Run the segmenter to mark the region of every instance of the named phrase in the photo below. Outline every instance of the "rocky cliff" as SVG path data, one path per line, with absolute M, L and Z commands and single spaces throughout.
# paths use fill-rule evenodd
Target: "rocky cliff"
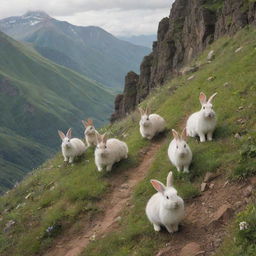
M 110 118 L 112 122 L 123 117 L 135 108 L 149 93 L 151 89 L 157 86 L 161 86 L 166 80 L 170 79 L 176 75 L 182 67 L 186 65 L 216 39 L 227 34 L 231 35 L 247 25 L 256 23 L 256 0 L 176 0 L 172 6 L 169 17 L 163 18 L 159 24 L 157 36 L 157 41 L 153 43 L 152 53 L 144 57 L 140 67 L 140 76 L 131 71 L 126 75 L 124 92 L 116 97 L 115 104 L 115 111 Z

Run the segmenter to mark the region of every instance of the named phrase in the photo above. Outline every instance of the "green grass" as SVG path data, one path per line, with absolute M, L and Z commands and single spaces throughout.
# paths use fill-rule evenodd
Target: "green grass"
M 66 68 L 57 65 L 44 58 L 34 51 L 10 38 L 2 33 L 0 33 L 0 98 L 1 104 L 0 127 L 0 175 L 1 179 L 0 186 L 0 193 L 8 188 L 12 187 L 24 174 L 40 164 L 52 155 L 59 147 L 60 142 L 56 129 L 67 130 L 71 125 L 74 130 L 74 136 L 82 135 L 82 129 L 81 119 L 92 117 L 97 127 L 101 126 L 106 123 L 112 110 L 114 97 L 111 92 L 108 91 L 95 82 L 85 77 Z
M 256 55 L 254 40 L 256 33 L 255 29 L 249 28 L 239 32 L 234 38 L 224 38 L 214 43 L 210 48 L 216 51 L 216 61 L 202 67 L 195 75 L 195 79 L 188 82 L 187 76 L 178 78 L 168 83 L 162 88 L 156 89 L 142 105 L 149 104 L 153 109 L 167 120 L 169 128 L 176 128 L 180 131 L 184 122 L 184 117 L 200 108 L 198 98 L 199 92 L 204 91 L 208 96 L 216 91 L 219 92 L 213 103 L 218 116 L 218 125 L 213 142 L 201 144 L 191 137 L 188 141 L 194 155 L 190 175 L 178 174 L 175 168 L 171 166 L 167 157 L 167 149 L 169 141 L 164 144 L 156 156 L 145 180 L 137 186 L 133 196 L 133 203 L 135 207 L 123 213 L 121 226 L 119 230 L 106 236 L 102 239 L 89 245 L 82 254 L 88 256 L 105 255 L 153 255 L 169 241 L 170 237 L 164 233 L 160 235 L 154 232 L 144 213 L 145 206 L 147 201 L 154 191 L 149 182 L 152 177 L 165 181 L 168 171 L 173 170 L 175 177 L 175 186 L 184 199 L 189 200 L 199 194 L 199 186 L 203 176 L 207 171 L 214 172 L 220 172 L 233 179 L 245 178 L 255 174 L 251 167 L 255 165 L 255 145 L 250 141 L 255 139 L 253 115 L 255 115 L 255 91 L 256 85 L 254 73 L 256 65 L 255 59 Z M 209 48 L 195 62 L 205 62 Z M 234 50 L 241 45 L 245 46 L 243 51 L 235 56 Z M 247 117 L 245 125 L 241 124 L 236 120 Z M 241 141 L 234 136 L 237 132 L 243 134 Z M 215 80 L 210 82 L 206 79 L 212 75 L 216 76 Z M 244 168 L 240 173 L 236 172 L 242 163 Z M 228 86 L 223 85 L 228 82 Z M 178 89 L 173 90 L 174 86 Z M 239 110 L 240 106 L 244 108 Z
M 101 129 L 103 133 L 107 129 L 110 137 L 113 133 L 122 140 L 129 130 L 129 135 L 126 140 L 130 150 L 128 159 L 115 166 L 111 173 L 99 173 L 96 169 L 94 162 L 93 149 L 89 149 L 85 157 L 83 157 L 73 166 L 63 166 L 63 157 L 59 154 L 47 162 L 37 170 L 33 171 L 17 188 L 12 190 L 0 199 L 0 216 L 2 215 L 5 220 L 0 222 L 0 228 L 3 229 L 7 220 L 13 220 L 17 223 L 7 232 L 3 232 L 0 236 L 0 255 L 36 255 L 49 246 L 57 235 L 81 219 L 85 221 L 100 210 L 96 208 L 95 204 L 108 189 L 109 181 L 113 175 L 125 169 L 136 166 L 139 160 L 138 153 L 140 149 L 147 146 L 149 142 L 141 139 L 139 132 L 137 128 L 129 118 L 108 128 Z M 57 227 L 58 231 L 49 236 L 46 231 L 49 226 Z M 32 193 L 30 198 L 26 200 L 25 197 L 30 193 Z
M 255 198 L 252 203 L 249 204 L 245 210 L 238 214 L 238 215 L 230 228 L 229 233 L 224 242 L 222 247 L 217 251 L 216 256 L 224 256 L 228 255 L 233 256 L 254 256 L 256 251 L 256 215 Z M 245 230 L 240 230 L 239 225 L 242 222 L 246 222 L 248 226 Z
M 219 92 L 214 101 L 214 107 L 218 117 L 218 125 L 213 142 L 200 143 L 191 137 L 188 141 L 194 156 L 190 174 L 179 174 L 170 163 L 167 157 L 167 147 L 172 138 L 166 133 L 168 139 L 161 147 L 154 159 L 145 179 L 137 185 L 133 194 L 132 204 L 135 206 L 123 211 L 120 229 L 114 233 L 108 234 L 102 239 L 90 244 L 82 254 L 87 256 L 92 255 L 152 255 L 169 241 L 170 237 L 167 233 L 156 234 L 146 218 L 144 210 L 147 201 L 154 192 L 149 182 L 150 178 L 157 178 L 164 182 L 167 174 L 171 169 L 174 173 L 175 186 L 186 202 L 199 194 L 199 185 L 206 172 L 222 172 L 225 176 L 235 179 L 245 178 L 255 174 L 251 168 L 255 153 L 255 149 L 251 141 L 255 141 L 255 123 L 253 118 L 255 114 L 255 86 L 256 48 L 255 43 L 256 29 L 248 28 L 243 30 L 233 37 L 220 39 L 204 52 L 195 62 L 203 64 L 210 49 L 214 49 L 216 53 L 216 59 L 210 64 L 203 65 L 195 75 L 195 79 L 187 82 L 187 76 L 176 78 L 160 88 L 155 89 L 151 94 L 141 105 L 150 105 L 152 109 L 164 117 L 167 121 L 169 132 L 172 127 L 180 131 L 187 116 L 200 108 L 198 97 L 200 91 L 204 91 L 208 95 Z M 59 234 L 63 235 L 70 226 L 75 225 L 78 231 L 81 229 L 80 220 L 84 223 L 89 220 L 92 215 L 100 211 L 95 204 L 109 188 L 109 182 L 116 173 L 137 165 L 139 160 L 139 151 L 151 143 L 141 138 L 138 127 L 139 113 L 133 113 L 123 120 L 107 127 L 103 128 L 101 132 L 107 131 L 110 136 L 114 136 L 126 141 L 129 147 L 129 158 L 116 166 L 111 173 L 98 173 L 94 164 L 92 149 L 83 158 L 73 166 L 62 167 L 62 156 L 59 154 L 30 175 L 16 188 L 0 199 L 0 212 L 3 219 L 0 223 L 0 228 L 3 229 L 8 220 L 16 220 L 15 225 L 9 231 L 0 233 L 0 254 L 4 256 L 28 256 L 37 255 L 46 249 Z M 234 50 L 243 45 L 243 50 L 235 55 Z M 242 164 L 245 168 L 240 173 L 235 170 Z M 216 76 L 215 80 L 210 82 L 206 79 L 212 75 Z M 241 140 L 234 137 L 237 132 L 243 135 Z M 50 226 L 54 227 L 52 233 L 47 233 L 46 229 Z M 24 199 L 29 193 L 33 193 L 29 199 Z M 241 118 L 246 120 L 241 123 Z M 224 86 L 227 81 L 229 85 Z

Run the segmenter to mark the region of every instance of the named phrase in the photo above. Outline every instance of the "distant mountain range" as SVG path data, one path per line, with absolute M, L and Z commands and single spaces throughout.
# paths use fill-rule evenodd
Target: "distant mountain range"
M 151 49 L 152 47 L 153 42 L 157 40 L 157 38 L 156 34 L 152 34 L 154 35 L 146 35 L 130 36 L 120 36 L 118 37 L 119 39 L 127 41 L 133 44 L 142 46 L 147 47 Z
M 17 40 L 31 43 L 34 48 L 43 56 L 58 64 L 65 66 L 83 74 L 92 79 L 117 91 L 122 89 L 124 84 L 124 78 L 127 72 L 131 70 L 138 72 L 140 64 L 144 56 L 150 52 L 149 48 L 140 46 L 118 39 L 101 28 L 93 26 L 84 27 L 80 26 L 76 26 L 64 21 L 59 21 L 40 11 L 35 12 L 27 12 L 24 16 L 11 17 L 0 20 L 0 30 Z
M 112 104 L 114 99 L 113 94 L 94 81 L 84 76 L 65 67 L 56 64 L 43 57 L 32 48 L 14 40 L 0 31 L 0 101 L 1 105 L 0 124 L 0 192 L 12 186 L 16 181 L 21 179 L 28 171 L 37 166 L 57 150 L 61 143 L 57 133 L 57 129 L 66 130 L 71 126 L 74 130 L 74 136 L 82 136 L 83 128 L 81 123 L 81 119 L 92 117 L 95 121 L 96 125 L 100 126 L 107 122 L 107 120 L 113 108 Z M 28 34 L 24 29 L 24 33 L 28 35 Z

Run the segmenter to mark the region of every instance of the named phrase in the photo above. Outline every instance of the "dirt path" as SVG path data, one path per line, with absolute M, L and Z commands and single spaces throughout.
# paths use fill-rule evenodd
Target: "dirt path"
M 160 256 L 192 256 L 196 255 L 201 256 L 206 256 L 213 255 L 220 246 L 223 241 L 224 236 L 228 233 L 228 224 L 230 224 L 232 219 L 236 213 L 242 210 L 252 198 L 250 191 L 256 184 L 255 180 L 249 184 L 251 182 L 243 183 L 227 183 L 223 174 L 209 183 L 208 185 L 213 184 L 211 189 L 209 188 L 198 197 L 186 203 L 186 216 L 183 224 L 179 232 L 172 235 L 166 234 L 168 233 L 162 235 L 170 235 L 170 240 L 165 249 L 162 249 L 155 255 Z M 201 247 L 194 250 L 198 252 L 192 253 L 191 249 L 193 246 L 189 243 L 195 243 Z M 185 252 L 181 253 L 185 248 L 184 247 L 189 244 L 192 246 L 188 254 Z
M 117 218 L 129 203 L 134 188 L 139 182 L 143 180 L 154 159 L 155 155 L 164 141 L 164 139 L 158 141 L 153 141 L 150 147 L 141 151 L 142 159 L 138 167 L 125 170 L 121 173 L 114 174 L 109 181 L 111 184 L 111 191 L 101 200 L 97 206 L 100 209 L 104 209 L 104 212 L 99 216 L 98 216 L 89 223 L 86 223 L 84 228 L 78 233 L 71 230 L 69 231 L 55 243 L 55 245 L 46 252 L 45 256 L 78 256 L 94 237 L 99 237 L 106 233 L 111 231 L 116 228 Z

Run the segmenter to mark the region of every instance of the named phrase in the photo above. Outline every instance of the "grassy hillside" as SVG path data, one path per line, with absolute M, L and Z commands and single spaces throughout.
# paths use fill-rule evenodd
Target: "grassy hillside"
M 255 40 L 256 32 L 255 28 L 246 28 L 231 38 L 224 38 L 217 41 L 194 62 L 201 63 L 200 69 L 195 74 L 194 79 L 187 81 L 188 75 L 174 79 L 161 88 L 157 88 L 141 105 L 149 104 L 153 111 L 161 115 L 166 119 L 169 129 L 174 128 L 181 129 L 187 116 L 200 108 L 198 97 L 200 91 L 204 91 L 208 95 L 218 91 L 214 104 L 218 117 L 218 123 L 213 142 L 199 143 L 194 139 L 189 138 L 189 144 L 194 154 L 193 164 L 189 174 L 178 174 L 167 158 L 167 148 L 171 139 L 169 135 L 165 134 L 168 138 L 162 145 L 153 162 L 144 181 L 138 184 L 133 194 L 132 207 L 127 208 L 122 215 L 120 226 L 116 232 L 108 234 L 103 238 L 90 243 L 82 255 L 153 255 L 170 240 L 170 235 L 152 232 L 152 227 L 145 216 L 144 209 L 147 201 L 154 191 L 148 181 L 152 178 L 164 180 L 170 170 L 174 171 L 176 188 L 184 199 L 188 200 L 199 194 L 199 185 L 206 172 L 220 172 L 231 181 L 235 181 L 255 175 L 255 143 L 256 137 L 255 128 L 255 99 L 256 89 L 255 75 L 256 59 Z M 35 171 L 18 186 L 0 199 L 0 211 L 2 220 L 0 226 L 3 231 L 7 223 L 12 220 L 16 223 L 0 235 L 0 254 L 4 256 L 19 255 L 38 255 L 51 245 L 55 238 L 66 234 L 66 230 L 71 226 L 79 233 L 83 227 L 104 209 L 99 209 L 97 205 L 109 189 L 110 181 L 119 173 L 130 167 L 138 166 L 141 149 L 149 146 L 150 142 L 142 139 L 139 133 L 138 126 L 139 115 L 134 113 L 125 119 L 103 130 L 126 141 L 129 147 L 129 158 L 121 163 L 109 174 L 98 173 L 94 164 L 92 149 L 78 162 L 73 166 L 63 166 L 60 154 L 47 162 L 40 169 Z M 238 245 L 233 239 L 228 239 L 222 250 L 230 254 L 220 252 L 220 255 L 255 255 L 256 249 L 254 243 L 240 233 Z M 249 209 L 241 214 L 240 218 L 250 221 L 250 231 L 255 231 L 255 222 L 253 222 L 253 207 L 248 205 Z M 210 64 L 206 64 L 206 56 L 210 49 L 215 49 L 216 59 Z M 238 228 L 236 225 L 232 234 L 236 237 L 239 235 Z M 234 53 L 239 46 L 243 46 L 241 51 Z M 241 139 L 234 137 L 237 133 L 241 135 Z M 215 78 L 210 81 L 206 80 L 211 76 Z M 28 199 L 24 198 L 31 193 Z
M 115 90 L 119 90 L 123 87 L 125 75 L 131 70 L 139 72 L 139 66 L 142 58 L 150 52 L 149 48 L 136 45 L 117 39 L 112 35 L 99 27 L 91 26 L 85 27 L 73 25 L 67 22 L 56 20 L 41 12 L 29 12 L 21 17 L 12 17 L 0 20 L 0 30 L 18 40 L 31 43 L 40 54 L 45 57 L 58 64 L 65 66 L 85 75 L 90 78 Z
M 81 119 L 88 117 L 93 117 L 97 126 L 101 126 L 107 121 L 109 114 L 112 110 L 113 95 L 91 80 L 66 68 L 57 65 L 42 57 L 34 51 L 15 41 L 4 34 L 0 32 L 0 100 L 1 104 L 0 127 L 0 153 L 1 151 L 0 186 L 1 190 L 8 184 L 13 184 L 14 180 L 19 180 L 23 173 L 28 171 L 36 166 L 52 154 L 59 146 L 60 142 L 57 133 L 57 129 L 61 129 L 65 130 L 69 127 L 73 127 L 75 136 L 77 131 L 82 134 L 81 127 Z M 8 167 L 8 163 L 12 164 Z

